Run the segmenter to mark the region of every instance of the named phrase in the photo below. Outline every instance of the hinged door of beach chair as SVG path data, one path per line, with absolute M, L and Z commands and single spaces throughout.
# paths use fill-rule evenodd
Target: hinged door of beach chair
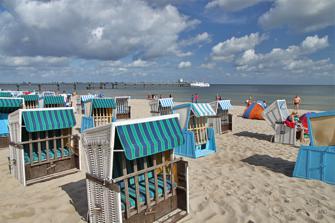
M 38 108 L 39 104 L 39 95 L 35 94 L 31 94 L 29 95 L 20 95 L 19 97 L 24 99 L 24 104 L 26 109 L 29 109 Z
M 184 135 L 186 142 L 185 144 L 180 146 L 175 149 L 176 155 L 186 156 L 194 158 L 197 158 L 202 156 L 206 156 L 210 154 L 215 153 L 216 149 L 214 129 L 207 126 L 207 121 L 208 117 L 212 117 L 216 115 L 210 104 L 206 103 L 189 103 L 176 106 L 173 108 L 173 112 L 180 115 L 180 122 L 183 129 Z
M 116 118 L 119 119 L 130 119 L 131 117 L 131 107 L 129 105 L 130 96 L 117 96 L 119 97 L 115 97 L 116 105 Z
M 4 97 L 0 97 L 0 148 L 4 148 L 8 147 L 9 143 L 9 138 L 8 119 L 8 115 L 12 112 L 24 107 L 24 99 L 22 98 Z
M 287 100 L 276 100 L 269 106 L 264 110 L 263 115 L 263 116 L 267 123 L 268 122 L 273 129 L 275 129 L 275 124 L 284 122 L 289 115 L 289 112 L 287 108 L 286 101 Z
M 297 133 L 296 128 L 291 128 L 287 126 L 284 124 L 275 124 L 275 129 L 274 142 L 277 143 L 285 144 L 296 145 L 296 141 Z
M 232 107 L 230 100 L 218 100 L 220 101 L 215 101 L 210 103 L 211 106 L 216 113 L 216 117 L 210 117 L 208 120 L 209 127 L 213 128 L 216 134 L 220 134 L 224 133 L 228 131 L 232 131 L 232 114 L 229 114 L 229 109 L 233 108 Z
M 312 113 L 307 115 L 310 142 L 310 146 L 301 146 L 298 155 L 296 163 L 293 174 L 294 177 L 298 177 L 308 179 L 314 179 L 318 180 L 323 181 L 330 184 L 335 184 L 335 116 L 335 111 L 328 112 Z
M 50 108 L 65 107 L 65 101 L 63 96 L 57 95 L 59 96 L 45 96 L 40 99 L 41 100 L 40 107 L 43 108 Z
M 75 124 L 75 118 L 72 108 L 51 108 L 49 109 L 21 109 L 9 115 L 10 143 L 10 149 L 9 166 L 12 173 L 22 184 L 26 185 L 46 180 L 75 172 L 80 163 L 78 143 L 78 138 L 72 134 L 72 128 Z
M 86 176 L 90 222 L 153 222 L 164 216 L 169 214 L 170 222 L 175 222 L 187 214 L 189 210 L 188 205 L 188 171 L 187 162 L 180 159 L 174 159 L 173 148 L 185 142 L 179 125 L 177 114 L 157 117 L 119 122 L 114 122 L 108 125 L 86 130 L 83 135 L 83 143 L 88 159 L 89 172 Z

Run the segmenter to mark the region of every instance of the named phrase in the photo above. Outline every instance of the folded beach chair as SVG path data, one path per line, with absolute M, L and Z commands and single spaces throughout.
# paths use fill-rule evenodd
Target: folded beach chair
M 184 143 L 183 135 L 178 120 L 178 114 L 146 118 L 127 120 L 111 123 L 107 125 L 85 130 L 83 134 L 83 146 L 87 155 L 88 171 L 86 175 L 88 202 L 89 223 L 131 222 L 176 222 L 188 214 L 189 208 L 188 164 L 180 158 L 174 158 L 174 148 Z
M 297 128 L 291 128 L 285 125 L 284 122 L 287 118 L 289 116 L 289 112 L 287 108 L 286 101 L 287 100 L 276 100 L 268 107 L 264 110 L 263 115 L 263 116 L 267 123 L 269 123 L 272 128 L 273 128 L 275 132 L 274 137 L 274 142 L 277 143 L 295 145 L 296 143 Z
M 209 103 L 188 103 L 184 104 L 178 105 L 173 108 L 173 112 L 180 115 L 180 122 L 183 132 L 186 143 L 175 148 L 175 152 L 177 155 L 195 158 L 206 156 L 212 154 L 216 152 L 215 136 L 214 129 L 208 126 L 208 118 L 216 115 Z
M 130 119 L 131 117 L 131 107 L 129 105 L 130 96 L 117 96 L 116 98 L 115 96 L 116 106 L 116 119 Z
M 326 112 L 307 114 L 309 134 L 310 140 L 310 146 L 301 146 L 299 152 L 296 162 L 293 174 L 294 177 L 309 179 L 314 179 L 318 180 L 323 181 L 330 184 L 335 184 L 335 111 L 329 111 L 331 112 Z
M 172 109 L 174 104 L 173 99 L 174 98 L 161 98 L 159 99 L 155 99 L 150 101 L 149 103 L 150 107 L 150 111 L 153 116 L 162 115 L 166 115 L 174 113 L 172 111 Z
M 211 106 L 216 113 L 216 116 L 208 118 L 208 127 L 213 128 L 216 134 L 222 134 L 232 130 L 232 114 L 229 114 L 229 109 L 233 108 L 232 107 L 230 100 L 220 100 L 209 103 Z
M 72 108 L 43 108 L 41 109 L 20 109 L 14 112 L 9 115 L 10 144 L 9 145 L 9 166 L 11 174 L 15 176 L 24 186 L 38 182 L 43 181 L 78 171 L 81 160 L 78 146 L 78 136 L 73 134 L 72 129 L 76 123 L 74 113 Z

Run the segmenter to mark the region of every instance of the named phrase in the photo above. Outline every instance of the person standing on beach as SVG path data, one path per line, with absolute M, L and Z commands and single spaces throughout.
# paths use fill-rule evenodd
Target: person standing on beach
M 297 111 L 298 112 L 300 108 L 301 100 L 301 99 L 297 94 L 293 99 L 293 103 L 295 111 Z
M 191 99 L 192 103 L 194 103 L 194 96 L 193 93 Z
M 199 103 L 198 102 L 199 97 L 197 93 L 196 93 L 194 97 L 195 103 Z

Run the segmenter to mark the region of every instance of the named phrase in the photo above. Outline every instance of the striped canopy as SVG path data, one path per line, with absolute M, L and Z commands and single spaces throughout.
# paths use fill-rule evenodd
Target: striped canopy
M 18 98 L 1 98 L 0 101 L 0 112 L 2 112 L 6 113 L 14 111 L 22 107 L 23 103 L 23 100 Z
M 0 97 L 12 97 L 12 96 L 11 92 L 8 92 L 0 91 Z
M 72 109 L 60 109 L 54 110 L 56 109 L 50 110 L 52 109 L 45 109 L 43 110 L 23 111 L 22 114 L 23 120 L 27 131 L 30 132 L 34 132 L 60 129 L 71 128 L 76 125 L 75 117 Z
M 57 104 L 56 105 L 60 104 L 63 105 L 65 104 L 64 97 L 62 96 L 45 96 L 44 99 L 44 105 L 53 105 Z
M 228 110 L 232 108 L 232 106 L 230 100 L 221 100 L 219 101 L 218 102 L 218 103 L 222 109 L 223 110 Z
M 125 153 L 126 158 L 129 160 L 133 160 L 139 158 L 148 156 L 165 151 L 170 150 L 180 145 L 184 144 L 184 140 L 183 136 L 182 131 L 177 118 L 169 118 L 171 119 L 166 119 L 155 121 L 117 126 L 116 128 L 118 136 Z
M 116 108 L 116 104 L 114 99 L 110 98 L 95 98 L 93 99 L 92 100 L 92 108 L 111 108 L 115 109 Z
M 23 98 L 25 98 L 23 99 L 27 102 L 38 101 L 39 99 L 39 95 L 33 94 L 29 95 L 22 95 L 18 97 Z
M 161 98 L 163 99 L 159 99 L 159 102 L 162 107 L 170 107 L 172 108 L 174 104 L 173 99 L 174 98 Z
M 84 103 L 91 100 L 91 99 L 95 98 L 95 95 L 82 95 L 81 97 L 81 101 Z
M 192 104 L 191 108 L 196 117 L 202 117 L 211 116 L 215 116 L 216 114 L 212 107 L 207 103 L 192 103 Z

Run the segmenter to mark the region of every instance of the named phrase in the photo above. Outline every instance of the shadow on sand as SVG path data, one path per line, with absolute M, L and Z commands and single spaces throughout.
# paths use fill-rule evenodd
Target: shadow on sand
M 256 166 L 261 166 L 265 167 L 265 168 L 277 173 L 281 173 L 289 177 L 293 176 L 292 175 L 295 164 L 295 162 L 285 160 L 281 158 L 272 157 L 268 155 L 262 155 L 256 154 L 242 160 L 240 161 Z
M 72 182 L 61 186 L 62 190 L 63 190 L 68 194 L 71 199 L 70 202 L 74 207 L 77 212 L 86 222 L 87 220 L 88 207 L 87 196 L 86 185 L 86 181 L 87 180 L 83 179 L 81 180 L 76 182 Z
M 265 134 L 257 133 L 247 131 L 243 131 L 241 132 L 233 134 L 236 136 L 241 136 L 246 137 L 255 138 L 259 140 L 270 141 L 272 140 L 273 135 L 269 135 Z

